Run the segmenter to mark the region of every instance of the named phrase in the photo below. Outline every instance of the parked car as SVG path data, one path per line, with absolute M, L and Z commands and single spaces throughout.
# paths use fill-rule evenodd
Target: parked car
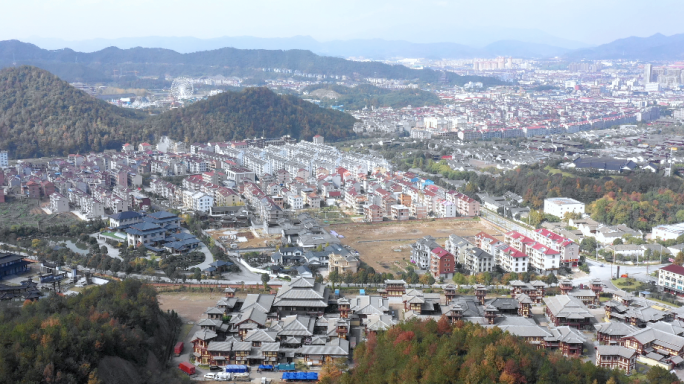
M 212 371 L 222 370 L 222 368 L 218 366 L 214 365 L 210 365 L 209 368 Z
M 203 376 L 204 378 L 205 379 L 215 380 L 216 378 L 216 374 L 214 373 L 207 373 Z

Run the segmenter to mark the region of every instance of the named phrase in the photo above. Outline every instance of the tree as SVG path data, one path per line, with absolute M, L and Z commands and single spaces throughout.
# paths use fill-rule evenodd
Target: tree
M 270 276 L 266 273 L 262 273 L 261 276 L 261 282 L 263 283 L 264 289 L 267 289 L 268 283 L 270 279 Z
M 466 284 L 466 279 L 464 275 L 458 272 L 456 273 L 455 273 L 452 279 L 455 284 L 460 285 Z
M 198 268 L 194 268 L 193 277 L 194 280 L 200 281 L 202 277 L 201 272 L 202 271 Z
M 547 277 L 547 283 L 550 284 L 557 284 L 558 282 L 558 280 L 555 274 L 554 273 L 550 273 Z
M 594 254 L 596 251 L 598 243 L 594 237 L 584 237 L 580 244 L 580 248 L 582 251 Z
M 482 273 L 482 281 L 485 285 L 489 285 L 492 281 L 492 276 L 490 272 L 486 272 Z
M 674 264 L 678 265 L 680 266 L 684 264 L 684 252 L 680 251 L 681 252 L 678 252 L 674 260 Z
M 341 281 L 341 276 L 340 276 L 338 271 L 337 268 L 335 268 L 329 273 L 328 277 L 328 281 L 332 283 L 332 287 L 333 291 L 335 289 L 335 285 Z
M 675 383 L 679 381 L 676 375 L 661 367 L 655 366 L 651 367 L 646 375 L 647 381 L 650 384 L 670 384 Z
M 421 284 L 427 285 L 431 285 L 435 283 L 435 279 L 429 272 L 422 275 L 419 280 Z
M 621 245 L 623 244 L 623 240 L 621 238 L 617 238 L 611 243 L 614 245 Z

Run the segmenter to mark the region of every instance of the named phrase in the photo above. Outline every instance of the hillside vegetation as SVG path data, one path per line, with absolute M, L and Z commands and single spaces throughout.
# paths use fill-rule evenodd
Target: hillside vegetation
M 308 87 L 306 90 L 310 92 L 319 92 L 323 90 L 333 91 L 339 95 L 336 99 L 328 99 L 324 98 L 320 101 L 322 106 L 343 105 L 345 110 L 359 110 L 365 107 L 391 107 L 396 109 L 408 106 L 416 107 L 440 105 L 443 103 L 436 94 L 418 89 L 389 90 L 366 84 L 362 84 L 352 88 L 338 85 L 317 85 Z
M 0 149 L 10 150 L 11 157 L 32 157 L 50 154 L 65 154 L 92 150 L 99 151 L 109 148 L 115 148 L 134 137 L 134 125 L 145 117 L 133 110 L 125 110 L 93 98 L 46 71 L 25 66 L 0 70 Z
M 414 321 L 397 325 L 388 331 L 369 336 L 367 341 L 357 347 L 354 354 L 355 366 L 348 374 L 328 366 L 324 368 L 321 383 L 388 384 L 410 383 L 433 384 L 461 383 L 466 384 L 506 383 L 585 384 L 618 384 L 635 383 L 667 384 L 678 382 L 676 376 L 659 367 L 652 367 L 646 377 L 626 377 L 622 371 L 604 369 L 579 359 L 565 358 L 558 352 L 539 350 L 519 338 L 503 332 L 499 328 L 487 329 L 475 324 L 459 322 L 454 328 L 444 318 L 438 322 L 431 320 L 422 322 Z
M 0 149 L 9 150 L 11 158 L 28 158 L 121 148 L 124 143 L 156 142 L 161 135 L 168 135 L 177 140 L 198 141 L 243 139 L 256 136 L 277 137 L 288 134 L 299 139 L 309 139 L 317 133 L 331 140 L 352 137 L 354 118 L 342 112 L 324 109 L 292 96 L 280 96 L 265 88 L 248 88 L 241 92 L 225 92 L 182 109 L 172 110 L 150 118 L 134 110 L 123 109 L 93 98 L 44 70 L 28 66 L 0 70 L 0 138 Z
M 98 383 L 111 384 L 124 382 L 128 384 L 157 383 L 181 383 L 174 372 L 163 367 L 176 336 L 176 331 L 181 322 L 175 313 L 168 314 L 160 311 L 154 289 L 135 280 L 126 280 L 88 289 L 84 293 L 70 297 L 51 296 L 19 308 L 7 307 L 0 309 L 0 383 Z
M 331 140 L 343 139 L 353 136 L 352 128 L 355 120 L 352 116 L 335 110 L 325 109 L 291 95 L 278 95 L 266 88 L 248 88 L 241 92 L 225 92 L 183 108 L 171 110 L 145 122 L 144 131 L 147 136 L 168 135 L 179 140 L 186 138 L 192 141 L 206 141 L 231 140 L 255 137 L 277 137 L 287 134 L 293 137 L 309 140 L 316 134 L 320 134 Z
M 546 163 L 521 166 L 498 177 L 470 172 L 453 171 L 444 161 L 436 162 L 429 160 L 424 168 L 429 173 L 440 173 L 448 179 L 468 180 L 465 190 L 466 193 L 486 192 L 495 195 L 501 195 L 510 190 L 524 198 L 523 204 L 535 209 L 543 209 L 544 198 L 559 197 L 569 197 L 585 203 L 587 212 L 597 221 L 612 225 L 625 224 L 632 228 L 649 232 L 654 225 L 675 223 L 684 221 L 684 183 L 680 177 L 665 177 L 656 173 L 638 171 L 619 175 L 591 174 L 566 174 L 556 171 Z
M 138 76 L 157 76 L 164 74 L 174 76 L 183 76 L 235 75 L 239 76 L 264 74 L 263 69 L 288 69 L 308 74 L 313 74 L 346 76 L 357 79 L 372 77 L 413 80 L 430 83 L 437 83 L 443 74 L 429 69 L 417 70 L 401 65 L 391 65 L 378 62 L 357 62 L 334 57 L 320 56 L 305 50 L 277 50 L 224 48 L 183 54 L 168 49 L 152 48 L 141 48 L 121 49 L 113 47 L 90 53 L 77 52 L 70 49 L 44 50 L 34 45 L 14 40 L 0 41 L 0 68 L 11 66 L 14 61 L 43 68 L 52 72 L 69 81 L 102 82 L 112 81 L 116 70 L 117 74 L 137 72 Z M 470 81 L 479 81 L 487 85 L 500 85 L 502 81 L 492 77 L 470 76 L 461 76 L 447 71 L 446 80 L 453 85 L 462 85 Z

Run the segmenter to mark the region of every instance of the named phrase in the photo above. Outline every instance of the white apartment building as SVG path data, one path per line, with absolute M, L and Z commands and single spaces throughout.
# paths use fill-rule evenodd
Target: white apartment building
M 6 168 L 9 166 L 8 159 L 8 152 L 6 151 L 0 151 L 0 168 Z
M 559 197 L 557 198 L 548 198 L 544 200 L 544 213 L 556 216 L 556 217 L 563 218 L 565 214 L 569 212 L 581 214 L 585 213 L 585 204 L 578 201 L 570 198 Z
M 501 244 L 496 247 L 497 251 L 496 258 L 498 265 L 507 272 L 523 273 L 528 271 L 529 257 L 525 254 L 505 244 Z
M 213 205 L 214 201 L 213 197 L 201 192 L 190 191 L 186 190 L 187 191 L 183 191 L 183 203 L 184 207 L 198 211 L 204 212 L 208 212 Z
M 298 210 L 303 209 L 303 200 L 301 196 L 293 193 L 289 193 L 287 197 L 288 204 L 289 204 L 291 209 Z
M 69 199 L 59 193 L 56 192 L 50 195 L 50 209 L 53 214 L 61 213 L 65 212 L 69 212 Z
M 679 224 L 664 225 L 660 225 L 652 228 L 652 234 L 651 238 L 654 239 L 669 240 L 673 240 L 680 236 L 684 233 L 684 223 L 677 223 Z

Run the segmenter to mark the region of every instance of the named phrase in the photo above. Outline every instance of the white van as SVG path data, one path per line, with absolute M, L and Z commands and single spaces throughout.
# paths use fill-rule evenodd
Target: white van
M 215 379 L 215 380 L 220 381 L 229 381 L 231 377 L 229 372 L 220 372 L 216 374 Z

